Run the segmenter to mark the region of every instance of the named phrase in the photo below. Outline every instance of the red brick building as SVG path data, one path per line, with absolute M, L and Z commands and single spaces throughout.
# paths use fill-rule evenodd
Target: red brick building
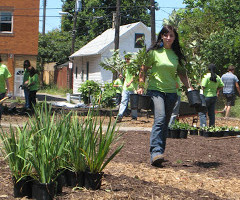
M 10 80 L 10 87 L 11 91 L 13 91 L 15 96 L 20 96 L 19 86 L 21 81 L 21 76 L 23 65 L 23 61 L 27 59 L 31 62 L 32 66 L 36 67 L 36 63 L 38 51 L 39 19 L 39 0 L 1 0 L 0 3 L 0 53 L 4 64 L 6 64 L 8 68 L 12 75 L 12 77 Z

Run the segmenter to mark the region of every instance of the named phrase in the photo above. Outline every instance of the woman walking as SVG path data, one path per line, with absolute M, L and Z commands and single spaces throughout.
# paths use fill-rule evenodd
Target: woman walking
M 146 64 L 146 66 L 142 66 L 140 72 L 139 82 L 145 82 L 145 73 L 148 68 L 151 67 L 151 71 L 153 75 L 150 79 L 148 85 L 148 89 L 147 94 L 151 96 L 154 104 L 154 122 L 151 133 L 150 140 L 150 155 L 151 165 L 159 167 L 164 160 L 164 154 L 166 143 L 166 137 L 168 129 L 168 124 L 174 107 L 177 100 L 177 75 L 179 76 L 183 84 L 188 88 L 192 88 L 189 82 L 188 76 L 186 75 L 186 71 L 183 66 L 183 62 L 185 59 L 180 46 L 177 31 L 171 26 L 168 25 L 163 27 L 158 36 L 157 42 L 148 49 L 149 63 Z M 139 94 L 143 94 L 143 88 L 139 88 L 138 91 Z
M 203 78 L 201 82 L 201 85 L 203 90 L 203 94 L 205 98 L 206 104 L 206 110 L 202 112 L 199 112 L 200 124 L 201 127 L 207 126 L 206 114 L 208 111 L 209 122 L 209 126 L 215 126 L 215 106 L 217 99 L 218 93 L 219 95 L 219 90 L 221 90 L 224 85 L 224 84 L 219 76 L 215 73 L 216 69 L 216 67 L 214 64 L 210 64 L 208 67 L 208 71 L 209 71 Z

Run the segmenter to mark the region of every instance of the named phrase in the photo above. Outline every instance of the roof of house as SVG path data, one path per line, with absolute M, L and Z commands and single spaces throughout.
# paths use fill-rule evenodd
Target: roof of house
M 114 42 L 115 33 L 115 29 L 111 28 L 109 29 L 108 29 L 100 35 L 95 38 L 70 56 L 70 58 L 75 57 L 82 56 L 86 56 L 100 54 L 110 45 Z M 137 26 L 141 26 L 145 28 L 149 28 L 146 25 L 141 22 L 138 22 L 130 24 L 120 26 L 119 37 L 120 37 L 127 33 L 128 31 Z

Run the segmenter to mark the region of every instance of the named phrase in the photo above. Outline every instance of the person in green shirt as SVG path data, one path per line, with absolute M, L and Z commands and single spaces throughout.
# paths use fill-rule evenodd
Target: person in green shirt
M 32 109 L 33 109 L 33 106 L 36 105 L 36 94 L 39 89 L 39 79 L 37 71 L 34 67 L 30 66 L 28 69 L 29 73 L 29 78 L 27 82 L 27 86 L 29 90 L 29 108 Z
M 134 76 L 130 73 L 128 68 L 131 67 L 130 57 L 126 56 L 128 57 L 125 57 L 126 65 L 125 76 L 125 80 L 123 86 L 122 97 L 120 105 L 119 112 L 117 118 L 117 122 L 121 122 L 124 114 L 128 106 L 128 103 L 130 98 L 130 94 L 134 94 L 136 91 L 138 86 L 136 81 L 134 81 Z M 132 120 L 137 120 L 137 110 L 133 109 L 131 109 L 131 114 Z
M 6 91 L 9 97 L 10 97 L 11 94 L 9 88 L 9 83 L 8 79 L 12 76 L 11 75 L 7 67 L 7 66 L 2 63 L 2 59 L 0 55 L 0 100 L 4 98 L 6 95 Z M 1 121 L 2 109 L 2 105 L 0 102 L 0 119 Z
M 29 73 L 28 69 L 31 65 L 29 60 L 25 60 L 23 64 L 24 70 L 23 78 L 22 89 L 24 90 L 25 104 L 25 108 L 29 108 L 30 107 L 29 104 L 29 89 L 27 87 L 27 82 L 29 78 Z
M 209 126 L 215 126 L 215 106 L 217 99 L 218 93 L 219 95 L 219 90 L 221 90 L 223 88 L 224 84 L 219 76 L 215 73 L 216 69 L 216 67 L 214 64 L 210 64 L 208 67 L 209 74 L 208 72 L 203 78 L 201 82 L 201 85 L 203 90 L 203 94 L 205 98 L 206 104 L 206 110 L 202 112 L 199 112 L 200 124 L 201 127 L 203 127 L 207 125 L 206 120 L 206 114 L 208 111 L 209 122 Z
M 161 167 L 164 160 L 164 155 L 166 143 L 166 138 L 168 130 L 168 126 L 171 115 L 177 99 L 177 89 L 176 84 L 178 75 L 185 87 L 193 89 L 189 81 L 186 71 L 183 66 L 183 61 L 185 61 L 185 58 L 183 54 L 179 43 L 178 34 L 175 28 L 169 25 L 165 25 L 162 29 L 159 34 L 157 40 L 148 50 L 148 61 L 145 66 L 141 66 L 140 74 L 139 79 L 140 84 L 145 82 L 145 75 L 148 68 L 151 68 L 151 76 L 148 85 L 147 91 L 147 95 L 150 95 L 153 101 L 154 107 L 154 122 L 151 133 L 150 140 L 150 157 L 151 165 L 158 167 Z M 144 93 L 144 88 L 139 88 L 138 91 L 139 95 Z
M 123 84 L 123 77 L 121 73 L 119 73 L 118 77 L 119 78 L 115 80 L 113 85 L 116 89 L 116 104 L 117 106 L 120 105 L 121 101 L 122 88 Z

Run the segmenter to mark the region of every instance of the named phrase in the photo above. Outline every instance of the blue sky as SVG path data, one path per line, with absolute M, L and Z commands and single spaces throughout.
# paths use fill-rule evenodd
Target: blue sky
M 53 30 L 53 29 L 60 28 L 60 19 L 59 11 L 61 11 L 61 8 L 62 4 L 61 0 L 47 0 L 46 22 L 45 26 L 46 32 Z M 184 0 L 155 0 L 159 3 L 160 9 L 159 11 L 156 11 L 156 32 L 158 33 L 160 30 L 162 26 L 162 21 L 164 18 L 168 18 L 169 14 L 171 14 L 172 11 L 175 7 L 177 11 L 178 8 L 183 8 L 186 6 L 181 2 Z M 43 13 L 42 15 L 43 7 L 43 0 L 40 0 L 40 16 L 39 27 L 39 31 L 42 32 L 42 19 Z

